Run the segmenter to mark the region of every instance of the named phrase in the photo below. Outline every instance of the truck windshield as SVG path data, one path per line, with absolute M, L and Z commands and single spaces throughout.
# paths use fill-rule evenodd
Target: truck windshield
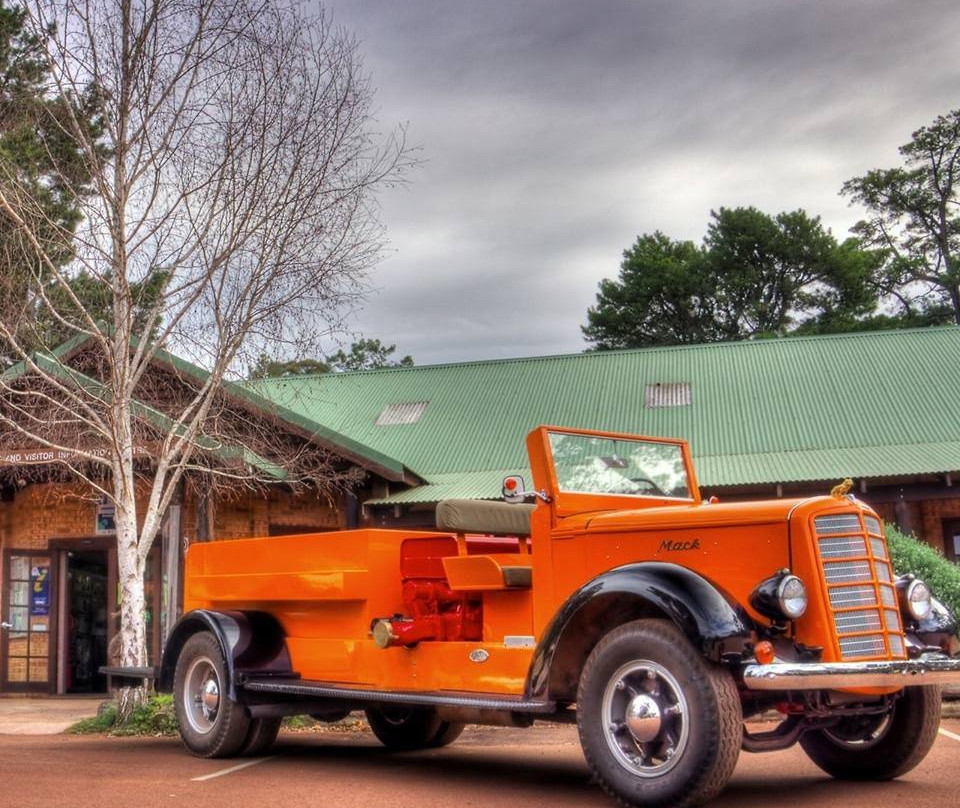
M 549 440 L 560 491 L 573 492 L 677 498 L 690 499 L 688 478 L 680 445 L 668 443 L 550 432 Z

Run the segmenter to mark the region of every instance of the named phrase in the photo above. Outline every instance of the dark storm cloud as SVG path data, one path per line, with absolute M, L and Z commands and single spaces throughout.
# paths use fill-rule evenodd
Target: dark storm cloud
M 701 239 L 711 207 L 753 204 L 772 212 L 800 207 L 819 215 L 841 236 L 857 216 L 836 193 L 844 180 L 872 167 L 895 164 L 897 147 L 919 126 L 959 104 L 960 70 L 954 47 L 960 33 L 960 10 L 951 2 L 772 2 L 560 0 L 549 2 L 435 2 L 383 0 L 342 0 L 331 5 L 336 20 L 357 35 L 375 84 L 382 125 L 408 121 L 410 139 L 422 147 L 423 166 L 414 172 L 409 185 L 383 195 L 383 213 L 393 248 L 372 277 L 378 289 L 356 318 L 356 330 L 396 343 L 420 363 L 581 350 L 580 329 L 600 278 L 616 274 L 622 251 L 640 234 L 660 228 L 674 237 Z

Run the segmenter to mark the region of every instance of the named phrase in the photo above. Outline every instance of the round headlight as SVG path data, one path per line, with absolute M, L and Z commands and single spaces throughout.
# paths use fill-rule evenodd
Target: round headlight
M 906 610 L 913 619 L 919 621 L 924 619 L 930 614 L 932 607 L 931 601 L 932 597 L 931 589 L 922 581 L 916 578 L 906 588 L 904 599 L 904 605 Z
M 807 592 L 801 579 L 793 575 L 787 575 L 781 581 L 777 589 L 777 600 L 784 615 L 790 619 L 797 619 L 803 615 L 807 607 Z

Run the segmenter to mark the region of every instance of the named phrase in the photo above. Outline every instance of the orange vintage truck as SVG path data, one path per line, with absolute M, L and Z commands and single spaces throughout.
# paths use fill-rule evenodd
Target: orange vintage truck
M 331 721 L 363 708 L 377 737 L 389 747 L 408 749 L 449 744 L 467 722 L 527 726 L 536 720 L 577 723 L 585 757 L 603 788 L 629 805 L 681 808 L 707 801 L 724 787 L 742 749 L 755 752 L 785 748 L 797 742 L 823 770 L 839 778 L 886 779 L 905 773 L 923 759 L 937 735 L 942 683 L 960 683 L 960 659 L 951 659 L 956 624 L 921 581 L 892 569 L 881 523 L 873 509 L 837 488 L 828 497 L 721 504 L 701 499 L 688 447 L 683 441 L 540 426 L 527 439 L 534 488 L 526 490 L 520 476 L 504 480 L 504 503 L 449 501 L 438 504 L 436 531 L 374 529 L 197 544 L 189 549 L 185 579 L 185 614 L 170 635 L 156 679 L 159 690 L 173 692 L 182 740 L 193 754 L 214 757 L 261 753 L 275 739 L 282 715 L 305 713 Z M 783 717 L 777 727 L 759 734 L 746 731 L 743 720 L 773 708 Z

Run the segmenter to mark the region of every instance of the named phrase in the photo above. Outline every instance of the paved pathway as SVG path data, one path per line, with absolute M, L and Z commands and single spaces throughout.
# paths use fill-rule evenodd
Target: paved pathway
M 389 754 L 367 733 L 285 733 L 267 757 L 242 760 L 205 760 L 191 757 L 174 738 L 110 738 L 78 736 L 0 737 L 0 805 L 21 808 L 238 808 L 381 808 L 450 808 L 615 808 L 615 804 L 593 784 L 579 748 L 575 728 L 539 725 L 529 730 L 470 728 L 458 742 L 444 749 Z M 952 808 L 958 804 L 956 776 L 960 762 L 960 722 L 947 720 L 930 755 L 912 772 L 895 782 L 847 783 L 832 780 L 815 767 L 799 748 L 766 754 L 744 754 L 727 789 L 710 808 L 868 808 L 898 805 L 908 808 Z
M 48 735 L 60 733 L 81 719 L 95 716 L 103 698 L 81 698 L 71 697 L 49 698 L 10 697 L 0 699 L 0 735 Z

